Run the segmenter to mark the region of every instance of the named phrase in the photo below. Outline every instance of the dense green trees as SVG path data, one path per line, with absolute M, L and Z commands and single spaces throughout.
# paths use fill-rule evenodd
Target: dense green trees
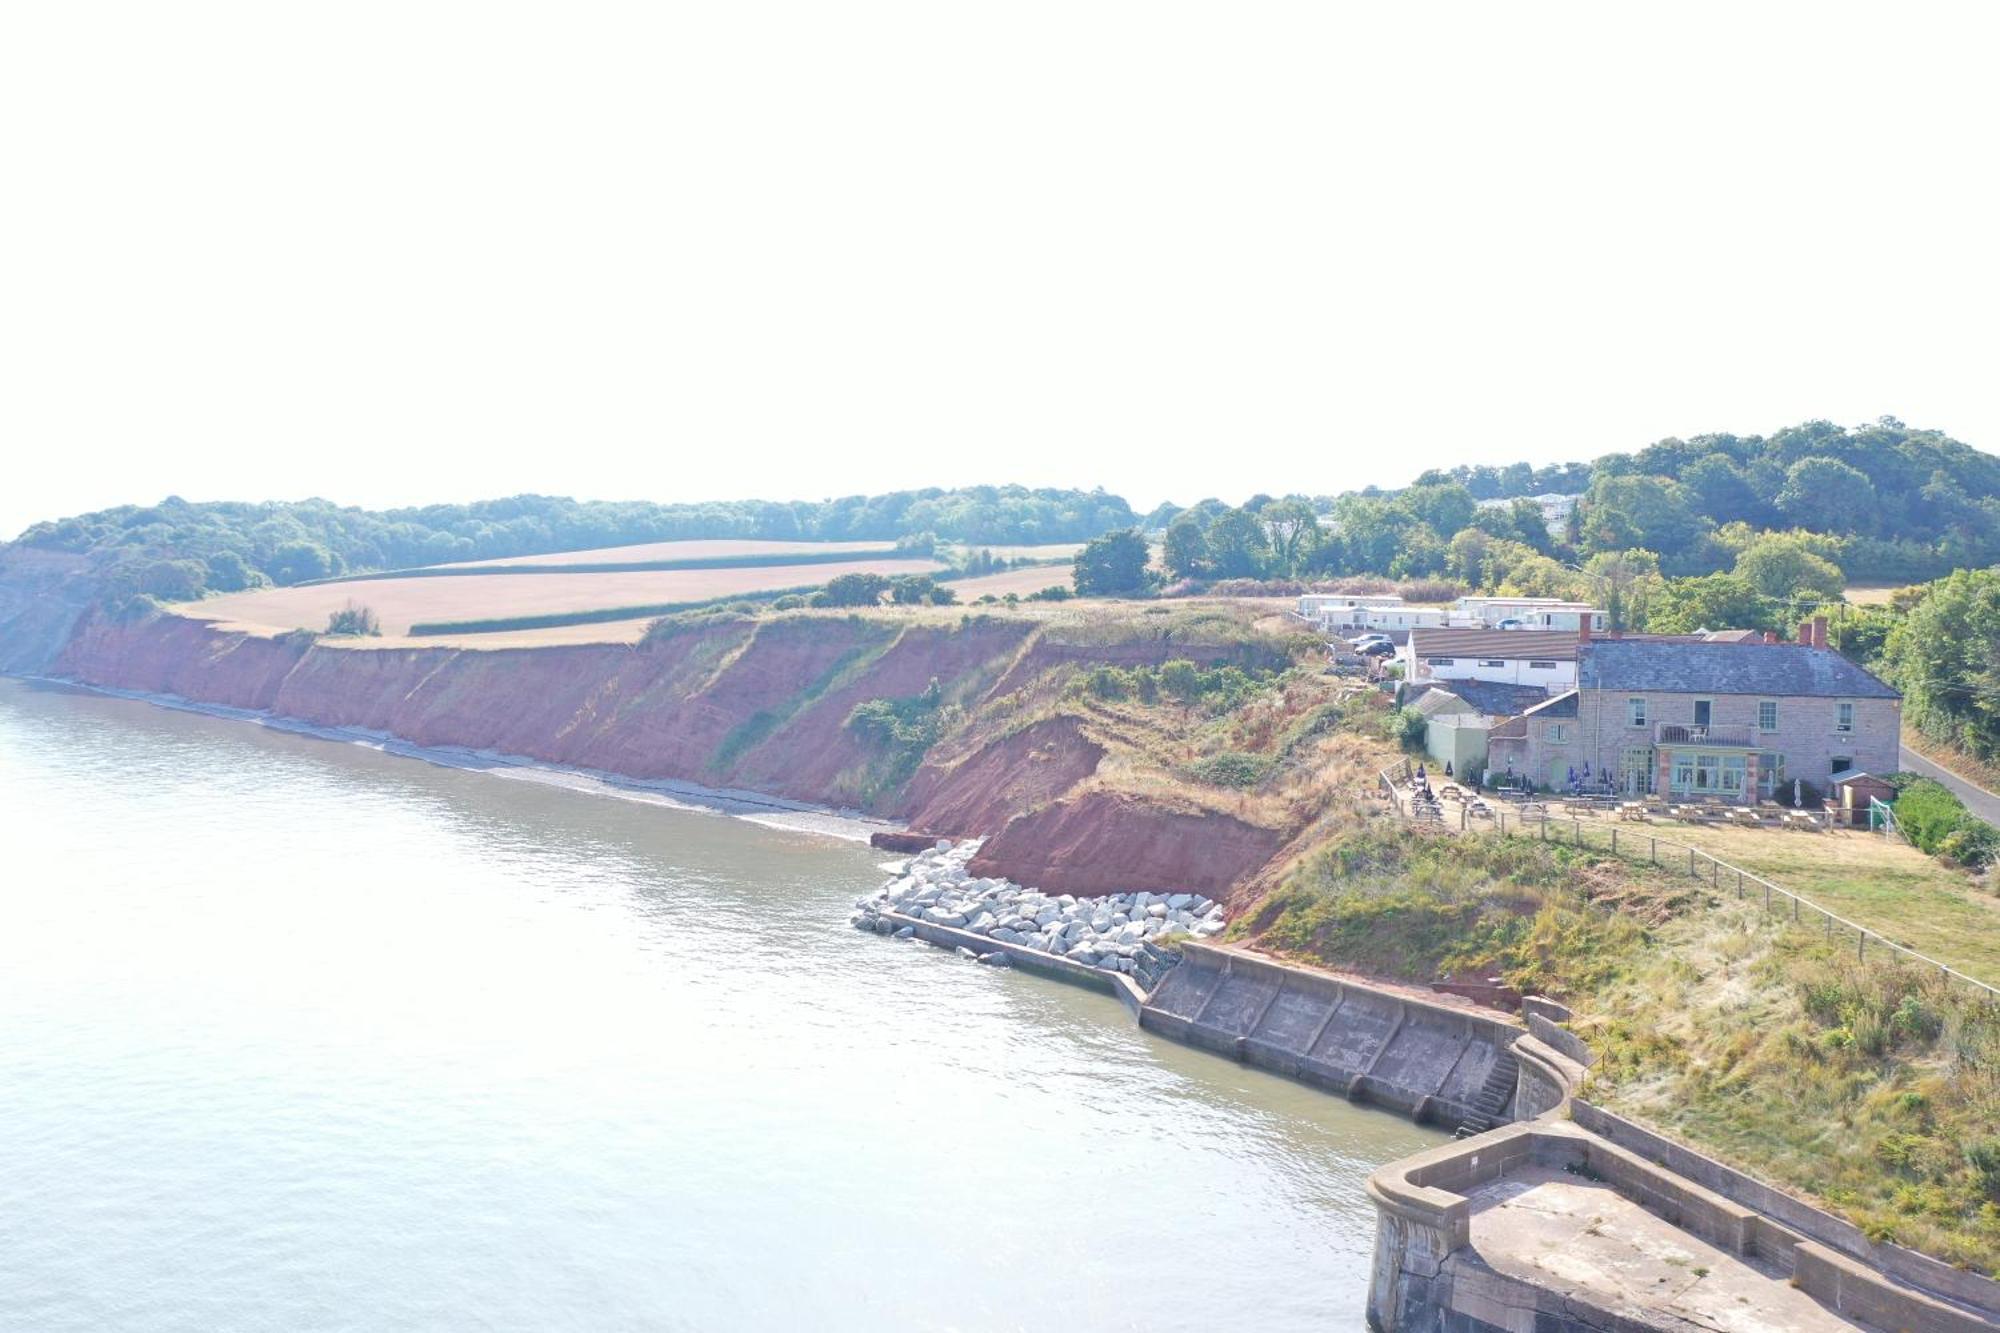
M 1103 535 L 1092 540 L 1073 559 L 1073 581 L 1077 594 L 1084 596 L 1128 596 L 1144 592 L 1148 586 L 1147 566 L 1149 559 L 1149 547 L 1137 531 L 1128 529 Z
M 1756 537 L 1737 554 L 1733 573 L 1745 580 L 1758 594 L 1774 600 L 1803 603 L 1840 600 L 1846 584 L 1838 565 L 1811 550 L 1809 542 L 1800 534 L 1769 533 Z
M 1931 586 L 1887 637 L 1883 661 L 1905 695 L 1905 714 L 1911 724 L 1928 736 L 1961 747 L 1986 762 L 2000 760 L 2000 568 L 1957 572 Z

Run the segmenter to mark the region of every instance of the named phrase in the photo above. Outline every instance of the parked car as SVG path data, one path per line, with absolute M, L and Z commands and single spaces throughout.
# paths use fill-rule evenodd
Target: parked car
M 1369 632 L 1351 638 L 1346 642 L 1358 648 L 1373 643 L 1392 643 L 1387 635 L 1377 632 Z
M 1397 651 L 1395 645 L 1389 641 L 1385 639 L 1367 643 L 1358 647 L 1357 652 L 1363 656 L 1374 657 L 1385 657 L 1394 655 Z

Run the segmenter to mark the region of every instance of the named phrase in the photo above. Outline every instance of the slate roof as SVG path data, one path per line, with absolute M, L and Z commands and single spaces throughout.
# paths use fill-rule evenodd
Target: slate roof
M 1466 680 L 1448 682 L 1444 687 L 1458 696 L 1482 715 L 1496 717 L 1514 716 L 1547 701 L 1548 695 L 1542 687 Z
M 1576 631 L 1467 629 L 1463 628 L 1438 629 L 1418 627 L 1410 631 L 1414 656 L 1475 659 L 1575 661 L 1578 637 Z
M 1579 717 L 1579 695 L 1577 690 L 1571 690 L 1525 710 L 1523 716 L 1539 719 L 1573 719 Z
M 1579 686 L 1585 688 L 1619 691 L 1807 697 L 1900 699 L 1900 693 L 1831 649 L 1792 643 L 1649 642 L 1632 640 L 1592 640 L 1579 653 Z

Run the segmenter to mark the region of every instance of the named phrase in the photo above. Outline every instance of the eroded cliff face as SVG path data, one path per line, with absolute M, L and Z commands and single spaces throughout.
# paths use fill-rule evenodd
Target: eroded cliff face
M 59 655 L 83 614 L 100 590 L 83 557 L 19 547 L 0 550 L 0 673 L 37 674 L 45 672 Z
M 934 679 L 967 714 L 1004 707 L 1001 697 L 1048 687 L 1048 673 L 1090 659 L 1091 650 L 1041 642 L 1034 621 L 972 618 L 954 626 L 865 617 L 726 621 L 686 628 L 651 644 L 506 649 L 380 648 L 251 635 L 168 614 L 126 623 L 98 614 L 84 617 L 51 669 L 79 681 L 267 712 L 320 725 L 367 728 L 425 745 L 483 749 L 641 778 L 676 779 L 903 817 L 926 834 L 990 837 L 978 872 L 1079 894 L 1174 887 L 1218 896 L 1271 859 L 1287 835 L 1220 815 L 1162 809 L 1138 798 L 1087 789 L 1107 751 L 1075 717 L 1057 715 L 935 752 L 906 784 L 884 784 L 884 754 L 846 724 L 857 703 L 920 694 Z M 1167 641 L 1111 646 L 1096 660 L 1157 661 L 1202 650 Z

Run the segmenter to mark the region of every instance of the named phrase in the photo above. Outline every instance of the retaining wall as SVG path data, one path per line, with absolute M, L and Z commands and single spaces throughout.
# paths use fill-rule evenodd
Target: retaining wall
M 1823 1270 L 1841 1257 L 1894 1279 L 1991 1312 L 2000 1320 L 2000 1282 L 1954 1268 L 1933 1258 L 1899 1246 L 1874 1244 L 1854 1225 L 1696 1151 L 1579 1098 L 1569 1108 L 1573 1122 L 1597 1136 L 1767 1218 L 1773 1231 L 1797 1233 L 1782 1252 L 1772 1251 L 1771 1257 L 1789 1262 L 1793 1249 Z M 1848 1290 L 1858 1290 L 1851 1281 L 1844 1284 Z
M 1498 1059 L 1522 1031 L 1502 1017 L 1429 1002 L 1274 962 L 1229 947 L 1189 944 L 1184 962 L 1169 973 L 1138 1011 L 1141 1027 L 1361 1100 L 1403 1112 L 1422 1122 L 1463 1124 Z

